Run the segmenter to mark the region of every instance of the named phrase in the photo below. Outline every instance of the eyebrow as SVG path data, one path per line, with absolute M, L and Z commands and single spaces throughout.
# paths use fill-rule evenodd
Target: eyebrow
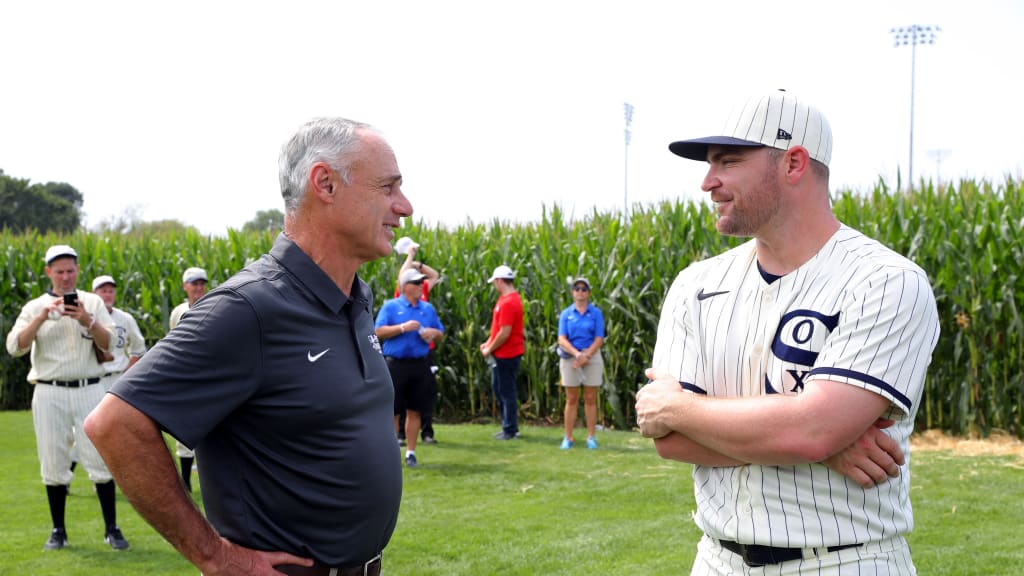
M 721 146 L 718 150 L 710 155 L 707 161 L 710 163 L 720 160 L 723 156 L 734 155 L 738 155 L 745 156 L 764 147 L 765 146 Z

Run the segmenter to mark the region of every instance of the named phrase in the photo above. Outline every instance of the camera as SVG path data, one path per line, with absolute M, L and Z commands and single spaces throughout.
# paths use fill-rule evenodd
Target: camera
M 71 293 L 66 293 L 63 295 L 63 299 L 65 306 L 69 305 L 78 306 L 78 298 L 77 293 L 73 292 Z

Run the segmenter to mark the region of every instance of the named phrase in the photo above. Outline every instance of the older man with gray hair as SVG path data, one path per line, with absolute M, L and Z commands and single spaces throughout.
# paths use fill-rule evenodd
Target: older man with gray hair
M 320 118 L 301 126 L 281 152 L 280 177 L 286 212 L 285 227 L 270 251 L 199 300 L 177 327 L 120 380 L 86 422 L 86 429 L 133 505 L 180 553 L 207 575 L 379 575 L 382 553 L 395 529 L 401 495 L 402 470 L 393 428 L 393 388 L 373 325 L 371 289 L 356 275 L 362 263 L 391 254 L 394 231 L 412 212 L 393 151 L 379 131 L 366 124 L 338 118 Z M 161 436 L 162 429 L 196 449 L 207 521 L 181 487 Z

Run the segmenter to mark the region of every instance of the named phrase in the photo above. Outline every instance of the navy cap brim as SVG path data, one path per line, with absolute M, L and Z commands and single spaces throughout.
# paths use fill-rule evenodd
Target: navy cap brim
M 675 154 L 684 158 L 700 161 L 706 161 L 708 147 L 712 145 L 731 146 L 760 147 L 766 146 L 759 142 L 754 142 L 726 136 L 711 136 L 702 138 L 672 142 L 669 146 L 669 150 Z

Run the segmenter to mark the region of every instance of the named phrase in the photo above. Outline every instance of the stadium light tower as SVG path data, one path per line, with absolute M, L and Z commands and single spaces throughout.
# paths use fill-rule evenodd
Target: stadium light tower
M 631 133 L 630 129 L 634 108 L 632 105 L 627 102 L 624 105 L 625 128 L 624 133 L 625 142 L 624 165 L 624 217 L 628 217 L 628 148 L 631 138 Z
M 904 27 L 892 28 L 890 31 L 894 38 L 894 46 L 910 45 L 912 52 L 911 83 L 910 126 L 908 181 L 910 190 L 914 188 L 913 171 L 913 148 L 914 126 L 914 102 L 916 63 L 916 46 L 920 44 L 935 44 L 937 33 L 942 30 L 937 26 L 922 26 L 914 24 Z

